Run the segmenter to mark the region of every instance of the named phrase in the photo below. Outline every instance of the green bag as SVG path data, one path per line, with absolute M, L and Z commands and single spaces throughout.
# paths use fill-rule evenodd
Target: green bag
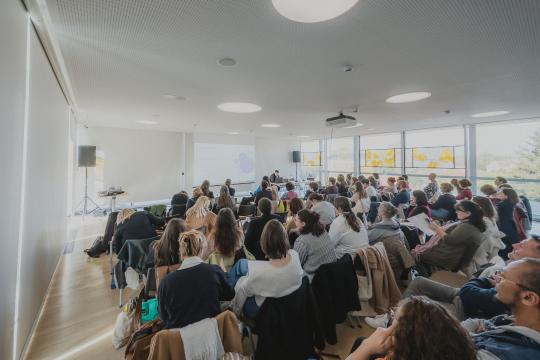
M 153 298 L 143 302 L 141 306 L 141 319 L 142 323 L 144 323 L 152 321 L 158 318 L 158 300 L 157 298 Z

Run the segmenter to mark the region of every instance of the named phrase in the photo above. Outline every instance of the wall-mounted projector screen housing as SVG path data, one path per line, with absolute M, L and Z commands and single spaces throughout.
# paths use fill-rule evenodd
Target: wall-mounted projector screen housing
M 255 182 L 255 145 L 220 144 L 200 143 L 194 143 L 194 185 L 199 186 L 206 178 L 212 184 L 222 184 L 226 178 L 230 178 L 233 183 L 248 182 Z

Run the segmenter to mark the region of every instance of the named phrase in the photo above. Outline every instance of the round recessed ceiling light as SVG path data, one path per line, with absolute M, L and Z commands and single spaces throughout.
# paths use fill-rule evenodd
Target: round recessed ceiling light
M 261 106 L 254 104 L 250 103 L 238 102 L 230 102 L 226 103 L 218 104 L 217 108 L 222 111 L 226 112 L 241 113 L 248 113 L 257 112 L 261 110 Z
M 476 118 L 481 118 L 498 116 L 505 115 L 509 114 L 509 111 L 492 111 L 490 112 L 477 113 L 472 115 L 471 116 L 471 117 Z
M 392 96 L 386 99 L 387 104 L 388 103 L 405 103 L 419 101 L 428 98 L 432 95 L 430 92 L 413 92 L 409 93 L 405 93 Z
M 261 127 L 270 128 L 278 128 L 282 125 L 278 124 L 262 124 Z
M 218 64 L 222 66 L 229 67 L 236 65 L 236 60 L 232 58 L 222 58 L 218 60 Z
M 137 120 L 139 121 L 135 121 L 140 124 L 151 125 L 155 125 L 159 123 L 157 121 L 147 120 Z
M 293 21 L 304 23 L 313 23 L 325 21 L 335 18 L 343 14 L 352 8 L 359 0 L 276 0 L 272 0 L 273 5 L 278 12 L 283 16 Z
M 228 135 L 239 135 L 240 133 L 239 132 L 231 131 L 232 132 L 227 132 Z
M 350 129 L 360 127 L 364 125 L 362 123 L 358 123 L 356 124 L 351 126 L 343 127 L 346 129 Z
M 178 95 L 170 94 L 164 94 L 163 97 L 170 100 L 176 100 L 183 101 L 187 99 L 186 97 Z

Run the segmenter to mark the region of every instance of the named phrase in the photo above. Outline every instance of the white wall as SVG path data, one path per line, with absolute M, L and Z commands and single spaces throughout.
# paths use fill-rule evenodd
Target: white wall
M 20 283 L 19 340 L 19 349 L 23 346 L 26 339 L 38 314 L 67 237 L 67 200 L 69 113 L 69 108 L 46 58 L 38 38 L 32 29 L 30 52 L 30 83 L 27 140 L 26 178 L 24 202 L 24 225 L 22 229 L 21 266 Z
M 98 151 L 102 151 L 105 157 L 104 186 L 121 186 L 128 193 L 118 198 L 118 202 L 138 202 L 171 198 L 173 194 L 181 190 L 181 158 L 184 152 L 182 134 L 177 132 L 166 132 L 97 127 L 89 127 L 85 132 L 84 136 L 80 136 L 80 145 L 96 145 Z M 77 181 L 79 190 L 84 182 L 84 170 L 77 171 Z M 104 189 L 94 189 L 99 191 Z
M 17 268 L 17 264 L 21 186 L 23 135 L 23 124 L 25 104 L 25 88 L 27 20 L 21 2 L 13 1 L 1 1 L 0 6 L 0 45 L 2 52 L 0 59 L 0 126 L 0 188 L 2 203 L 5 210 L 0 218 L 0 244 L 2 251 L 2 261 L 0 261 L 0 284 L 3 294 L 0 298 L 0 359 L 12 359 Z
M 274 170 L 279 169 L 281 177 L 294 178 L 296 169 L 295 165 L 292 161 L 292 151 L 296 150 L 300 150 L 300 142 L 295 140 L 279 139 L 255 138 L 256 154 L 256 179 L 258 183 L 264 175 L 270 175 Z M 298 168 L 298 175 L 300 179 L 300 165 Z
M 2 1 L 0 5 L 0 45 L 2 49 L 0 60 L 0 139 L 1 179 L 0 188 L 4 214 L 0 219 L 2 258 L 0 265 L 0 285 L 2 289 L 0 304 L 0 359 L 19 359 L 41 306 L 66 238 L 66 197 L 68 108 L 34 31 L 30 25 L 20 1 Z

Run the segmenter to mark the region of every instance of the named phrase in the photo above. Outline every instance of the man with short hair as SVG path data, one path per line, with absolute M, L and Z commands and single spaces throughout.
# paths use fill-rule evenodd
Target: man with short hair
M 270 175 L 269 179 L 271 184 L 277 183 L 281 183 L 283 182 L 283 178 L 280 177 L 280 175 L 279 170 L 276 169 L 273 174 Z
M 540 359 L 540 259 L 527 257 L 510 263 L 500 272 L 495 277 L 496 299 L 506 306 L 511 309 L 511 316 L 499 316 L 490 320 L 476 319 L 465 320 L 462 324 L 473 336 L 473 340 L 478 349 L 477 358 L 483 360 L 527 360 Z
M 249 223 L 245 235 L 244 243 L 247 249 L 254 255 L 257 260 L 265 260 L 265 255 L 261 247 L 260 240 L 265 224 L 271 220 L 275 219 L 280 220 L 279 216 L 272 214 L 272 203 L 268 198 L 264 197 L 258 201 L 257 207 L 261 215 L 252 219 Z
M 432 173 L 428 174 L 429 183 L 424 187 L 424 191 L 429 202 L 432 203 L 437 199 L 433 198 L 439 193 L 439 186 L 436 180 L 437 175 L 435 173 Z
M 460 320 L 468 318 L 482 318 L 487 319 L 502 314 L 507 313 L 511 310 L 496 297 L 495 280 L 492 276 L 473 278 L 460 288 L 455 288 L 429 279 L 424 277 L 416 277 L 409 285 L 402 296 L 404 298 L 421 295 L 426 296 L 438 302 L 454 315 Z M 509 254 L 510 262 L 519 260 L 525 258 L 531 258 L 540 259 L 540 237 L 533 235 L 532 237 L 513 245 L 513 251 Z M 372 327 L 385 327 L 388 321 L 386 314 L 370 318 L 364 320 Z

